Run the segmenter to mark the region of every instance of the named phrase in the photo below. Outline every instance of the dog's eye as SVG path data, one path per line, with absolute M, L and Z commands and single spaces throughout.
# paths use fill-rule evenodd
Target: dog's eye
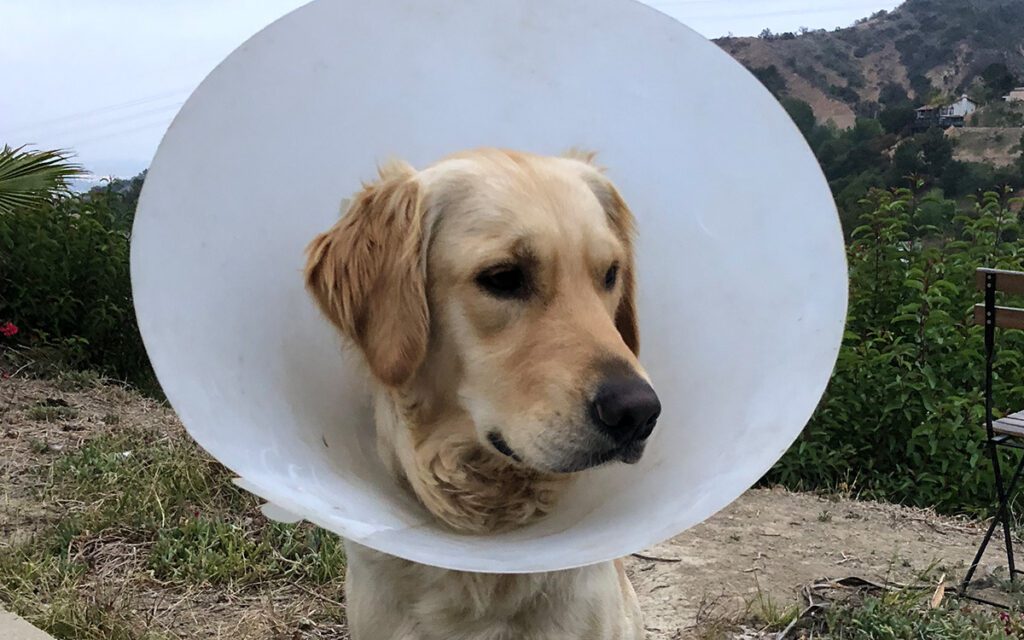
M 604 284 L 607 290 L 613 289 L 617 283 L 619 271 L 619 265 L 612 265 L 605 274 Z
M 478 275 L 476 279 L 477 284 L 491 295 L 501 298 L 524 298 L 528 292 L 526 275 L 522 269 L 516 266 L 502 266 L 485 271 Z

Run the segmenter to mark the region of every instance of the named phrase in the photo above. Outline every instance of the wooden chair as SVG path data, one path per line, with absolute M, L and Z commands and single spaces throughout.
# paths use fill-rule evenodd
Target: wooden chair
M 984 391 L 986 444 L 993 467 L 998 508 L 960 587 L 960 595 L 991 604 L 999 604 L 967 595 L 967 590 L 976 570 L 997 527 L 1001 524 L 1006 548 L 1008 573 L 1011 581 L 1024 572 L 1016 569 L 1011 533 L 1012 519 L 1010 500 L 1024 472 L 1024 455 L 1020 461 L 1009 482 L 1005 483 L 999 455 L 1000 447 L 1008 447 L 1024 450 L 1024 410 L 1011 414 L 999 419 L 994 419 L 992 384 L 996 328 L 1024 329 L 1024 309 L 996 305 L 996 292 L 1024 295 L 1024 272 L 984 269 L 977 269 L 976 280 L 978 288 L 984 292 L 984 303 L 974 307 L 974 323 L 984 326 L 985 365 Z

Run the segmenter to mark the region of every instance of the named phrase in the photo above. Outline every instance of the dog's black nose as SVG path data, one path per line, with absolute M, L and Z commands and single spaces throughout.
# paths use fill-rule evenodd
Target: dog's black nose
M 620 375 L 605 380 L 598 389 L 592 404 L 593 416 L 597 426 L 613 438 L 617 444 L 625 444 L 632 441 L 644 440 L 651 435 L 661 410 L 661 404 L 654 390 L 647 382 L 635 375 L 624 376 Z

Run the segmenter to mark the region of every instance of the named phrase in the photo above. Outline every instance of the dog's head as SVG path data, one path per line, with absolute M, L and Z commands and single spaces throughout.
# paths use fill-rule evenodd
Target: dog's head
M 361 350 L 374 376 L 384 385 L 415 398 L 406 409 L 420 416 L 414 423 L 430 424 L 455 411 L 469 414 L 473 436 L 481 446 L 517 465 L 545 473 L 570 473 L 615 460 L 638 462 L 660 411 L 659 401 L 636 357 L 639 349 L 635 296 L 632 214 L 612 184 L 586 155 L 555 158 L 492 150 L 481 150 L 454 156 L 420 172 L 399 163 L 383 168 L 378 181 L 363 188 L 336 227 L 314 239 L 308 251 L 307 285 L 329 319 Z

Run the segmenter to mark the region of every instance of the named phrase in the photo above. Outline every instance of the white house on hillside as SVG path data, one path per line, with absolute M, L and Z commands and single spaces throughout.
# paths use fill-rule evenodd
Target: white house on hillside
M 964 94 L 960 99 L 950 104 L 945 106 L 940 109 L 940 116 L 958 118 L 963 118 L 977 110 L 978 105 Z
M 1024 101 L 1024 87 L 1019 87 L 1012 90 L 1008 95 L 1004 96 L 1004 100 L 1008 102 L 1020 102 Z
M 965 95 L 951 104 L 940 106 L 926 106 L 916 109 L 916 119 L 913 125 L 916 130 L 923 130 L 935 126 L 944 128 L 951 127 L 961 127 L 965 126 L 967 116 L 977 110 L 977 104 Z

